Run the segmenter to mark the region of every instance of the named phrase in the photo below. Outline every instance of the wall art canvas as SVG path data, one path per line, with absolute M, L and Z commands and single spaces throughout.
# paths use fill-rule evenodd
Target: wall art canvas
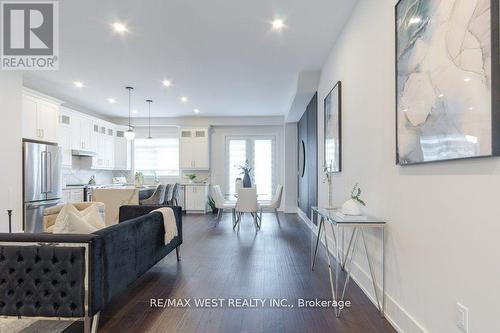
M 491 0 L 400 0 L 396 6 L 396 11 L 397 131 L 397 161 L 400 165 L 497 155 L 495 147 L 496 128 L 492 94 L 494 90 L 492 86 L 492 37 L 492 21 Z
M 341 172 L 341 94 L 341 82 L 339 81 L 325 98 L 324 103 L 324 157 L 325 155 L 324 163 L 331 168 L 331 172 Z

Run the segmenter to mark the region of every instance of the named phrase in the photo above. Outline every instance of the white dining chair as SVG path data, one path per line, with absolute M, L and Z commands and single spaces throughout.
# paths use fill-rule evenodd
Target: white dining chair
M 235 220 L 234 213 L 235 203 L 233 202 L 229 202 L 225 200 L 220 187 L 219 185 L 214 185 L 212 188 L 212 195 L 215 205 L 215 206 L 218 210 L 217 220 L 215 226 L 217 226 L 222 218 L 225 209 L 226 210 L 230 210 L 232 211 L 233 221 L 233 225 Z
M 276 191 L 271 201 L 270 202 L 262 203 L 260 205 L 260 219 L 262 219 L 262 212 L 264 208 L 269 209 L 273 209 L 277 220 L 278 224 L 280 224 L 280 221 L 278 213 L 278 208 L 280 207 L 282 199 L 283 186 L 279 184 L 280 185 L 277 185 Z
M 235 208 L 236 219 L 233 225 L 233 230 L 237 225 L 239 231 L 241 220 L 245 213 L 250 213 L 253 218 L 256 231 L 260 230 L 260 225 L 258 215 L 259 210 L 259 206 L 257 201 L 257 197 L 256 188 L 254 187 L 252 188 L 240 188 L 238 191 L 238 196 Z
M 239 190 L 239 189 L 243 187 L 243 183 L 241 178 L 237 178 L 235 181 L 235 193 L 237 194 Z

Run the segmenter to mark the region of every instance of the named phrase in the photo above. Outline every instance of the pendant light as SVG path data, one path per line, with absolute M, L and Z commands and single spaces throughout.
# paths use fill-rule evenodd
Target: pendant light
M 135 88 L 128 86 L 125 88 L 128 90 L 129 104 L 129 110 L 128 125 L 129 129 L 124 134 L 126 139 L 130 141 L 134 139 L 135 137 L 135 133 L 132 128 L 131 125 L 131 91 Z
M 154 101 L 150 99 L 146 100 L 146 101 L 148 104 L 148 135 L 147 139 L 152 139 L 151 132 L 151 103 Z

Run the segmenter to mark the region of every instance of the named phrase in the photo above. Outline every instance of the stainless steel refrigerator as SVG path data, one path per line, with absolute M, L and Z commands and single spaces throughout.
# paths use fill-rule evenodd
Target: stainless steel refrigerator
M 62 178 L 62 158 L 61 149 L 57 145 L 32 142 L 23 142 L 23 155 L 24 173 L 23 177 L 24 187 L 24 231 L 30 233 L 43 232 L 43 210 L 47 208 L 58 204 L 62 202 Z

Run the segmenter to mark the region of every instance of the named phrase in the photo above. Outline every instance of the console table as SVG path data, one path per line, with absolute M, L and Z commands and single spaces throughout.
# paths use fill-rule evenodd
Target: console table
M 350 279 L 352 265 L 356 252 L 358 239 L 360 233 L 365 252 L 373 285 L 377 306 L 382 317 L 384 316 L 385 300 L 385 276 L 384 272 L 385 266 L 384 262 L 385 232 L 385 222 L 372 217 L 365 217 L 358 220 L 351 218 L 345 220 L 336 215 L 338 209 L 328 209 L 312 207 L 311 212 L 313 219 L 315 214 L 319 217 L 318 233 L 314 242 L 314 234 L 311 229 L 312 244 L 311 253 L 312 261 L 311 270 L 314 270 L 315 263 L 322 234 L 323 234 L 329 269 L 329 277 L 332 295 L 334 301 L 344 300 L 345 293 Z M 376 278 L 371 255 L 366 244 L 365 231 L 368 228 L 376 228 L 381 230 L 382 236 L 381 252 L 382 252 L 381 266 L 382 292 L 379 297 Z M 326 224 L 330 225 L 334 244 L 335 258 L 335 276 L 333 276 L 331 255 L 328 246 L 328 239 L 326 233 Z M 352 230 L 346 251 L 344 251 L 344 233 L 345 227 L 350 227 Z M 339 270 L 341 269 L 347 272 L 341 294 L 339 292 Z M 340 315 L 340 308 L 335 308 L 335 313 L 338 318 Z

